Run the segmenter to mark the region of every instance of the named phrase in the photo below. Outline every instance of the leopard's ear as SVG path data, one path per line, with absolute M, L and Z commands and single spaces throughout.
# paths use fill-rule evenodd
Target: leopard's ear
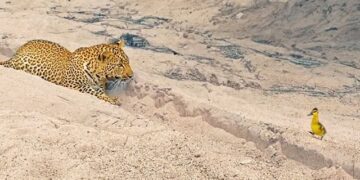
M 118 44 L 120 48 L 124 48 L 126 44 L 125 40 L 121 39 L 116 43 Z
M 100 55 L 99 53 L 98 59 L 103 62 L 104 62 L 114 57 L 114 54 L 111 52 L 109 51 L 106 51 L 102 52 Z

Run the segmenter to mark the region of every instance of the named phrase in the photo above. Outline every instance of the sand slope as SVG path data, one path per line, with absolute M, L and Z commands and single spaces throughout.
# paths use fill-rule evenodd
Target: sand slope
M 128 46 L 125 50 L 129 57 L 135 73 L 135 79 L 126 92 L 114 89 L 109 93 L 119 96 L 123 105 L 119 107 L 100 101 L 95 97 L 52 84 L 37 77 L 22 72 L 0 67 L 0 178 L 20 179 L 27 178 L 78 179 L 82 178 L 101 179 L 171 179 L 343 179 L 360 178 L 360 109 L 360 73 L 358 66 L 359 59 L 353 58 L 351 62 L 345 57 L 358 57 L 356 49 L 336 49 L 333 54 L 324 54 L 308 49 L 309 38 L 297 38 L 295 47 L 291 45 L 290 37 L 275 36 L 269 38 L 262 27 L 275 28 L 265 23 L 256 26 L 252 25 L 265 20 L 261 13 L 279 9 L 279 17 L 283 17 L 289 13 L 288 9 L 295 5 L 293 1 L 266 3 L 258 1 L 177 1 L 107 1 L 88 3 L 82 0 L 62 1 L 36 1 L 0 2 L 0 23 L 5 25 L 1 26 L 0 59 L 5 61 L 27 40 L 40 38 L 58 42 L 72 51 L 79 47 L 113 41 L 127 33 L 140 36 L 138 48 Z M 310 127 L 310 117 L 306 116 L 313 107 L 319 107 L 321 121 L 329 131 L 322 142 L 307 133 Z M 318 44 L 322 48 L 334 40 L 330 39 Z M 287 22 L 274 18 L 279 24 Z M 346 38 L 353 36 L 350 32 Z

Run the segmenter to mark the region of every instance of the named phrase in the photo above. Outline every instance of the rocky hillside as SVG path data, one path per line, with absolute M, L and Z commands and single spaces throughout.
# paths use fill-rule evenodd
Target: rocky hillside
M 288 1 L 254 1 L 251 6 L 240 8 L 234 3 L 225 8 L 222 12 L 235 21 L 226 21 L 223 23 L 224 29 L 230 31 L 232 36 L 243 37 L 249 36 L 256 42 L 280 46 L 284 46 L 295 51 L 297 51 L 330 61 L 346 65 L 360 70 L 360 61 L 359 57 L 360 43 L 360 2 L 356 0 L 350 0 L 346 1 L 338 0 L 290 0 Z

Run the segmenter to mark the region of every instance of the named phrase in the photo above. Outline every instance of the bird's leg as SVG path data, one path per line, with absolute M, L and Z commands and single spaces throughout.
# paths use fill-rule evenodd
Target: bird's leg
M 314 135 L 314 133 L 310 131 L 307 131 L 311 134 Z

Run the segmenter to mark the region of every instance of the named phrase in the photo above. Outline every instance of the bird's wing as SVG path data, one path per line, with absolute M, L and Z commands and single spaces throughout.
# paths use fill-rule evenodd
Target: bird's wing
M 319 128 L 322 132 L 323 130 L 325 135 L 326 131 L 326 130 L 324 126 L 320 123 L 319 124 Z

